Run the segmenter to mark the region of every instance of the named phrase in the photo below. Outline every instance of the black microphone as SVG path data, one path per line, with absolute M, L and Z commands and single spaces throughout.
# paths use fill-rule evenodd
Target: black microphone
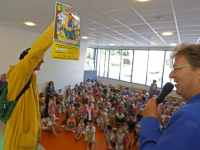
M 157 104 L 157 105 L 161 103 L 166 96 L 173 90 L 174 86 L 172 83 L 168 82 L 169 83 L 166 83 L 162 89 L 161 93 L 159 95 L 156 100 Z

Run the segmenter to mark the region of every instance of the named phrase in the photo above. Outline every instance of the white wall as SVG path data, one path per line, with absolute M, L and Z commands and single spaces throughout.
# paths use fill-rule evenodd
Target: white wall
M 44 59 L 45 63 L 41 66 L 41 71 L 36 72 L 37 76 L 38 86 L 38 91 L 40 92 L 44 92 L 48 82 L 52 80 L 53 82 L 54 80 L 56 91 L 60 88 L 62 88 L 64 93 L 65 91 L 66 86 L 70 84 L 71 84 L 73 88 L 78 83 L 83 81 L 84 67 L 84 66 L 86 59 L 86 55 L 87 47 L 85 43 L 81 42 L 81 47 L 79 61 L 51 59 L 51 48 L 49 49 L 45 55 Z M 9 66 L 12 65 L 16 65 L 19 61 L 19 56 L 22 51 L 31 46 L 38 37 L 39 37 L 40 33 L 30 32 L 28 31 L 11 28 L 0 26 L 0 75 L 7 72 L 9 70 Z
M 144 89 L 149 91 L 149 88 L 151 87 L 147 86 L 138 84 L 136 84 L 128 82 L 120 81 L 112 79 L 105 78 L 99 77 L 97 77 L 97 81 L 100 83 L 103 83 L 103 81 L 106 85 L 111 84 L 116 87 L 119 85 L 119 84 L 133 87 L 138 88 Z M 173 91 L 168 95 L 171 96 L 169 95 L 177 97 L 182 98 L 181 96 L 177 95 L 175 91 Z

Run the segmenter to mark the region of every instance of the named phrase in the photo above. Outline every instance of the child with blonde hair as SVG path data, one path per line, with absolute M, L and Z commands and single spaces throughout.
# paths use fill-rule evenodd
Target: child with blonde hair
M 78 125 L 78 129 L 77 133 L 75 137 L 75 139 L 79 140 L 81 137 L 85 129 L 85 125 L 82 117 L 79 121 Z
M 122 126 L 121 128 L 120 126 L 116 135 L 116 143 L 117 145 L 116 146 L 118 150 L 124 150 L 125 134 L 123 132 Z
M 110 111 L 109 115 L 108 116 L 109 122 L 113 127 L 116 123 L 115 118 L 115 113 L 113 108 L 111 108 Z
M 102 130 L 105 134 L 107 132 L 107 128 L 108 122 L 107 115 L 104 111 L 101 115 L 100 123 L 98 120 L 97 124 L 99 128 L 99 130 Z
M 58 113 L 61 118 L 63 113 L 65 114 L 66 110 L 66 108 L 63 101 L 61 101 L 61 102 L 57 109 L 57 113 Z
M 50 115 L 50 119 L 48 123 L 47 128 L 48 131 L 52 131 L 54 135 L 54 136 L 58 137 L 58 135 L 56 133 L 55 128 L 59 129 L 57 130 L 61 132 L 62 132 L 62 131 L 55 122 L 55 115 Z
M 95 122 L 96 122 L 100 113 L 98 106 L 98 103 L 95 102 L 94 104 L 94 108 L 91 109 L 91 118 L 95 124 Z
M 66 125 L 65 129 L 68 133 L 68 131 L 75 132 L 76 132 L 76 122 L 74 118 L 74 114 L 72 113 L 70 113 L 69 118 L 67 121 L 67 125 Z
M 99 101 L 98 107 L 100 110 L 101 112 L 104 108 L 103 98 L 100 98 Z
M 127 128 L 128 130 L 127 125 L 123 125 L 123 132 L 125 135 L 125 147 L 126 145 L 125 149 L 128 150 L 129 150 L 129 147 L 131 146 L 130 139 L 130 138 Z

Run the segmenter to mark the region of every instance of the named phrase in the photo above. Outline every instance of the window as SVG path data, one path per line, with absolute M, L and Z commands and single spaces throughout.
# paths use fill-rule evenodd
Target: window
M 88 48 L 87 61 L 87 62 L 91 62 L 89 64 L 93 65 L 97 70 L 97 75 L 101 77 L 104 77 L 123 81 L 146 85 L 150 86 L 152 84 L 153 80 L 157 80 L 157 85 L 160 89 L 161 88 L 168 82 L 174 83 L 173 79 L 168 78 L 172 68 L 173 63 L 170 58 L 171 51 L 151 50 L 128 50 L 120 49 L 122 50 L 114 49 L 110 50 L 106 49 L 96 49 Z M 92 59 L 97 59 L 93 62 Z
M 164 56 L 165 51 L 149 51 L 149 59 L 148 66 L 147 81 L 147 85 L 151 86 L 150 85 L 154 82 L 152 81 L 155 80 L 157 81 L 157 86 L 160 87 L 161 87 L 162 79 L 163 70 Z
M 92 70 L 94 69 L 94 68 L 95 58 L 94 60 L 95 56 L 95 49 L 93 48 L 87 48 L 87 54 L 86 61 Z
M 102 49 L 101 52 L 101 57 L 99 65 L 100 63 L 100 76 L 103 77 L 104 77 L 104 73 L 105 59 L 105 55 L 106 57 L 105 53 L 105 49 Z
M 100 72 L 100 68 L 101 54 L 101 49 L 98 49 L 97 54 L 98 52 L 98 56 L 96 57 L 98 57 L 96 61 L 97 61 L 97 76 L 101 75 L 99 74 Z
M 171 74 L 173 62 L 172 61 L 170 58 L 171 51 L 170 53 L 170 51 L 166 51 L 165 60 L 164 68 L 163 81 L 163 86 L 168 82 L 172 81 L 171 80 L 169 77 L 170 72 Z
M 131 81 L 132 65 L 133 57 L 133 50 L 122 50 L 122 60 L 121 69 L 120 80 L 126 81 L 129 82 Z
M 147 65 L 148 59 L 148 51 L 144 50 L 135 50 L 134 53 L 133 65 L 133 69 L 132 82 L 140 84 L 145 84 L 146 80 Z
M 120 80 L 119 79 L 120 67 L 121 62 L 120 64 L 121 60 L 121 50 L 110 50 L 110 55 L 109 70 L 109 76 L 107 77 L 111 78 Z
M 109 50 L 104 51 L 106 52 L 105 59 L 105 70 L 104 77 L 107 77 L 108 73 L 108 65 L 109 61 L 108 63 L 109 59 Z

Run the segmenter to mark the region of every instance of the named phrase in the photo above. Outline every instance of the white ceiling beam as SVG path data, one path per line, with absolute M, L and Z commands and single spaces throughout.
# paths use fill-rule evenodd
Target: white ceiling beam
M 200 36 L 196 43 L 197 44 L 198 44 L 200 40 Z
M 178 25 L 176 17 L 175 8 L 174 10 L 173 0 L 170 0 L 173 14 L 176 28 L 178 39 L 179 40 L 179 44 L 181 44 L 181 41 L 179 31 Z

